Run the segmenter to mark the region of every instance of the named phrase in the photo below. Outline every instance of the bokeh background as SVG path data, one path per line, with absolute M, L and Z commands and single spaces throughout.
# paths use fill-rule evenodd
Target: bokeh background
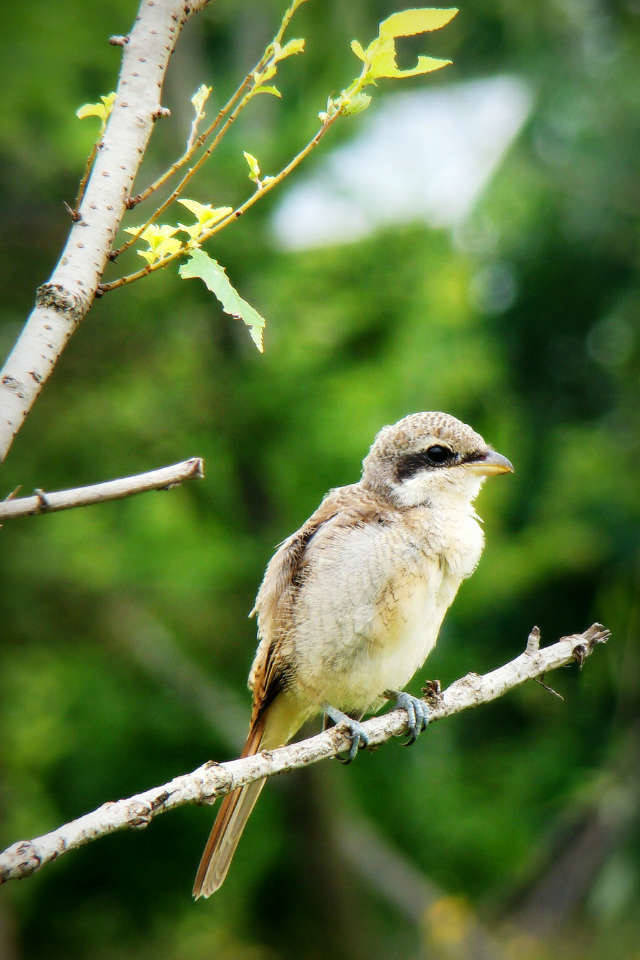
M 433 726 L 410 752 L 394 742 L 345 769 L 331 762 L 269 784 L 252 819 L 226 884 L 214 900 L 192 904 L 189 888 L 214 811 L 193 806 L 162 817 L 145 831 L 108 837 L 0 891 L 1 960 L 272 958 L 638 958 L 640 938 L 639 701 L 638 603 L 639 309 L 640 6 L 636 0 L 543 0 L 537 4 L 469 2 L 449 28 L 405 49 L 407 66 L 418 50 L 455 59 L 452 68 L 408 84 L 381 84 L 370 111 L 337 125 L 299 174 L 222 235 L 212 250 L 239 289 L 268 319 L 265 356 L 258 355 L 241 323 L 223 315 L 200 285 L 165 273 L 98 301 L 69 347 L 3 466 L 1 494 L 81 485 L 203 455 L 208 475 L 175 491 L 6 524 L 0 533 L 0 840 L 7 845 L 214 759 L 232 758 L 243 738 L 250 703 L 245 683 L 256 640 L 247 614 L 272 547 L 308 517 L 328 487 L 354 481 L 376 429 L 413 410 L 445 409 L 470 422 L 515 463 L 517 475 L 489 482 L 478 503 L 488 534 L 485 556 L 448 616 L 437 650 L 411 686 L 488 670 L 520 653 L 535 622 L 548 642 L 600 619 L 614 632 L 612 642 L 585 665 L 547 677 L 564 702 L 532 682 L 495 703 Z M 57 258 L 69 226 L 62 201 L 72 201 L 96 123 L 74 119 L 77 106 L 115 88 L 120 58 L 107 35 L 126 33 L 136 13 L 134 1 L 31 3 L 3 9 L 1 73 L 3 106 L 0 342 L 7 353 Z M 308 244 L 323 211 L 296 222 L 295 190 L 322 180 L 328 209 L 351 202 L 339 159 L 411 90 L 445 96 L 474 82 L 505 78 L 520 91 L 521 114 L 503 143 L 486 134 L 493 165 L 460 213 L 425 215 L 408 173 L 405 195 L 347 243 L 339 234 Z M 189 194 L 202 202 L 237 203 L 250 189 L 242 149 L 258 155 L 265 173 L 276 171 L 315 132 L 317 111 L 355 75 L 350 39 L 368 41 L 394 7 L 388 0 L 315 1 L 302 8 L 289 35 L 307 37 L 307 53 L 281 67 L 282 101 L 257 97 Z M 232 91 L 278 26 L 282 3 L 220 0 L 189 24 L 172 63 L 165 98 L 174 115 L 157 126 L 140 187 L 181 151 L 190 121 L 189 97 L 201 82 L 213 83 L 216 105 Z M 389 145 L 422 139 L 425 184 L 443 170 L 459 170 L 449 196 L 465 192 L 467 180 L 441 145 L 442 126 L 417 117 L 406 133 L 389 126 Z M 366 222 L 398 165 L 360 147 L 360 205 Z

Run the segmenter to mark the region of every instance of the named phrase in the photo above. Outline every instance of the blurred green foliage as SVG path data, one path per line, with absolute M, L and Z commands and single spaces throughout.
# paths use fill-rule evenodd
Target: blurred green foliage
M 533 115 L 467 223 L 454 236 L 413 223 L 353 244 L 292 254 L 274 250 L 266 224 L 276 196 L 258 205 L 211 249 L 240 291 L 268 318 L 265 356 L 259 356 L 241 324 L 218 311 L 202 288 L 163 274 L 96 302 L 18 438 L 3 470 L 3 489 L 62 488 L 137 472 L 197 454 L 206 457 L 207 478 L 174 491 L 13 523 L 2 528 L 0 612 L 0 838 L 2 845 L 45 832 L 105 801 L 132 793 L 236 749 L 215 705 L 230 697 L 250 705 L 244 684 L 254 647 L 254 623 L 245 618 L 272 547 L 306 518 L 328 487 L 354 481 L 375 430 L 410 411 L 442 408 L 468 420 L 516 464 L 516 476 L 489 483 L 478 504 L 488 532 L 486 554 L 447 619 L 438 649 L 414 683 L 488 669 L 520 653 L 534 621 L 548 641 L 600 619 L 613 630 L 613 641 L 584 667 L 548 677 L 566 704 L 532 684 L 487 707 L 435 726 L 410 752 L 392 744 L 343 771 L 332 763 L 269 785 L 247 831 L 226 886 L 211 902 L 191 904 L 189 890 L 212 811 L 189 808 L 162 818 L 142 833 L 121 834 L 91 845 L 0 894 L 1 957 L 255 960 L 270 957 L 464 957 L 465 918 L 475 913 L 509 958 L 640 957 L 638 552 L 640 421 L 638 307 L 640 9 L 634 0 L 483 4 L 471 0 L 448 29 L 429 39 L 429 54 L 454 57 L 454 66 L 415 86 L 433 86 L 508 70 L 526 79 L 537 93 Z M 114 88 L 120 59 L 106 36 L 127 31 L 136 13 L 130 0 L 105 5 L 33 2 L 3 11 L 4 130 L 0 192 L 4 220 L 0 344 L 7 351 L 59 253 L 68 225 L 61 201 L 71 200 L 91 141 L 90 122 L 75 120 L 74 109 Z M 315 129 L 317 112 L 352 76 L 351 38 L 369 38 L 393 7 L 378 0 L 305 4 L 290 35 L 307 37 L 307 53 L 281 66 L 282 103 L 261 98 L 232 130 L 198 184 L 201 202 L 234 203 L 247 191 L 243 148 L 258 155 L 263 170 L 277 169 Z M 167 79 L 166 100 L 174 116 L 157 127 L 140 186 L 180 152 L 191 116 L 189 98 L 201 82 L 212 83 L 219 104 L 257 57 L 279 22 L 281 3 L 219 0 L 185 30 Z M 418 921 L 381 892 L 380 879 L 347 858 L 335 828 L 344 811 L 367 822 L 440 892 Z M 207 713 L 194 689 L 209 678 L 214 708 Z M 360 117 L 335 127 L 332 144 L 357 132 Z M 503 276 L 515 285 L 513 303 L 499 297 Z

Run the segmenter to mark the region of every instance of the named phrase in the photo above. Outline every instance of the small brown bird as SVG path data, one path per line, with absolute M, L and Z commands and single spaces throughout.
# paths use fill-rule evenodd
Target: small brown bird
M 434 647 L 443 618 L 463 580 L 475 571 L 485 540 L 473 503 L 486 476 L 513 471 L 510 461 L 490 448 L 479 434 L 452 416 L 437 411 L 411 414 L 379 432 L 363 464 L 361 482 L 332 490 L 302 527 L 282 543 L 267 567 L 252 613 L 257 613 L 259 644 L 248 681 L 254 703 L 243 757 L 287 743 L 310 717 L 323 713 L 333 722 L 347 725 L 352 741 L 349 759 L 368 741 L 359 720 L 391 698 L 407 710 L 411 741 L 427 724 L 427 704 L 401 691 Z M 193 890 L 195 898 L 210 896 L 222 885 L 243 830 L 266 780 L 260 780 L 230 793 L 223 801 L 201 859 Z

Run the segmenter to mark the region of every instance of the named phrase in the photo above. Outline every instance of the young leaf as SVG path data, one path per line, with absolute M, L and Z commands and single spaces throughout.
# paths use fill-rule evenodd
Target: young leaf
M 186 151 L 189 152 L 193 147 L 198 128 L 205 115 L 205 104 L 212 91 L 212 88 L 202 83 L 198 89 L 191 98 L 191 102 L 194 108 L 194 114 L 189 135 L 186 146 Z
M 371 96 L 365 93 L 358 93 L 348 98 L 342 108 L 341 113 L 345 116 L 352 116 L 362 112 L 367 109 L 371 102 Z
M 250 153 L 246 151 L 243 151 L 243 155 L 249 168 L 249 179 L 259 185 L 260 180 L 260 168 L 258 160 Z
M 82 119 L 93 116 L 98 117 L 101 121 L 101 133 L 105 129 L 107 120 L 112 110 L 116 96 L 116 92 L 112 92 L 107 95 L 101 97 L 101 103 L 87 103 L 80 107 L 76 112 L 77 118 Z
M 455 8 L 442 9 L 432 8 L 422 8 L 402 11 L 393 14 L 379 24 L 379 37 L 384 38 L 396 38 L 400 36 L 409 36 L 440 29 L 450 22 L 459 11 Z
M 209 227 L 230 213 L 233 208 L 229 206 L 214 208 L 209 204 L 202 204 L 197 201 L 186 198 L 179 198 L 177 202 L 183 205 L 196 219 L 199 224 Z
M 259 72 L 254 72 L 252 76 L 256 88 L 262 85 L 268 80 L 274 77 L 277 72 L 277 68 L 274 64 L 269 65 L 263 70 Z
M 247 325 L 251 337 L 259 351 L 263 353 L 263 332 L 266 320 L 247 302 L 243 299 L 231 284 L 223 267 L 203 250 L 198 249 L 193 251 L 187 261 L 179 267 L 179 274 L 183 279 L 198 278 L 202 280 L 209 291 L 214 294 L 227 314 L 240 319 Z
M 356 39 L 351 41 L 351 48 L 355 55 L 362 61 L 366 61 L 366 54 L 362 46 Z
M 191 225 L 186 225 L 179 223 L 178 228 L 188 233 L 192 240 L 197 240 L 204 233 L 221 220 L 232 212 L 233 208 L 229 206 L 214 208 L 209 204 L 202 204 L 194 200 L 179 197 L 178 202 L 184 206 L 196 219 L 195 223 Z
M 282 98 L 282 95 L 278 88 L 273 85 L 263 85 L 255 88 L 254 94 L 269 94 L 277 97 L 278 98 Z
M 407 78 L 432 72 L 451 64 L 452 60 L 436 58 L 420 55 L 415 67 L 403 70 L 398 68 L 395 58 L 395 49 L 382 52 L 372 60 L 372 73 L 374 79 L 383 78 Z
M 212 91 L 212 87 L 207 86 L 202 83 L 196 92 L 192 97 L 191 100 L 195 113 L 198 118 L 202 115 L 204 105 Z
M 304 38 L 298 38 L 296 39 L 292 39 L 285 44 L 285 45 L 275 52 L 275 60 L 278 62 L 289 57 L 304 52 L 305 42 Z
M 380 23 L 378 36 L 365 49 L 356 41 L 352 41 L 351 48 L 358 58 L 364 61 L 366 74 L 363 78 L 367 84 L 381 78 L 405 78 L 424 74 L 441 68 L 451 63 L 450 60 L 419 55 L 416 67 L 404 70 L 398 68 L 396 59 L 397 53 L 395 42 L 398 37 L 410 36 L 439 29 L 447 24 L 458 12 L 457 8 L 442 9 L 430 8 L 421 8 L 403 11 L 393 14 Z
M 173 237 L 179 228 L 167 224 L 161 225 L 151 224 L 144 230 L 139 239 L 146 242 L 148 246 L 148 250 L 140 250 L 136 252 L 150 264 L 154 263 L 178 252 L 183 246 L 183 242 Z M 127 227 L 124 231 L 135 236 L 139 232 L 140 227 Z

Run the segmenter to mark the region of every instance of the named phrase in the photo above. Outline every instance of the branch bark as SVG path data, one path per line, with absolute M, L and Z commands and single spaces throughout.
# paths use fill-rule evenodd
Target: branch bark
M 195 477 L 204 477 L 203 458 L 194 457 L 179 463 L 140 474 L 68 490 L 47 493 L 38 489 L 33 496 L 17 499 L 10 499 L 0 502 L 0 522 L 18 517 L 52 512 L 119 499 L 152 490 L 167 489 L 180 484 L 185 480 Z
M 160 98 L 165 71 L 182 28 L 191 15 L 204 7 L 209 0 L 143 0 L 127 42 L 123 47 L 123 58 L 116 100 L 100 145 L 77 220 L 73 225 L 61 258 L 48 281 L 38 289 L 34 308 L 0 375 L 0 463 L 4 460 L 16 435 L 70 338 L 91 307 L 140 164 L 160 108 Z
M 216 798 L 253 781 L 312 764 L 335 756 L 349 746 L 349 734 L 339 725 L 314 737 L 274 750 L 224 763 L 208 762 L 194 771 L 129 798 L 103 804 L 100 808 L 34 840 L 17 842 L 0 854 L 0 882 L 28 876 L 66 852 L 121 829 L 146 827 L 155 816 L 190 803 L 213 803 Z M 537 678 L 554 669 L 576 662 L 581 665 L 597 646 L 609 638 L 609 631 L 599 624 L 594 624 L 583 633 L 565 637 L 549 647 L 539 649 L 539 628 L 532 629 L 526 651 L 510 662 L 483 676 L 471 673 L 455 682 L 443 693 L 431 694 L 431 720 L 437 720 L 496 699 L 528 680 Z M 382 716 L 371 718 L 364 724 L 371 747 L 406 733 L 407 722 L 405 710 L 394 710 Z

